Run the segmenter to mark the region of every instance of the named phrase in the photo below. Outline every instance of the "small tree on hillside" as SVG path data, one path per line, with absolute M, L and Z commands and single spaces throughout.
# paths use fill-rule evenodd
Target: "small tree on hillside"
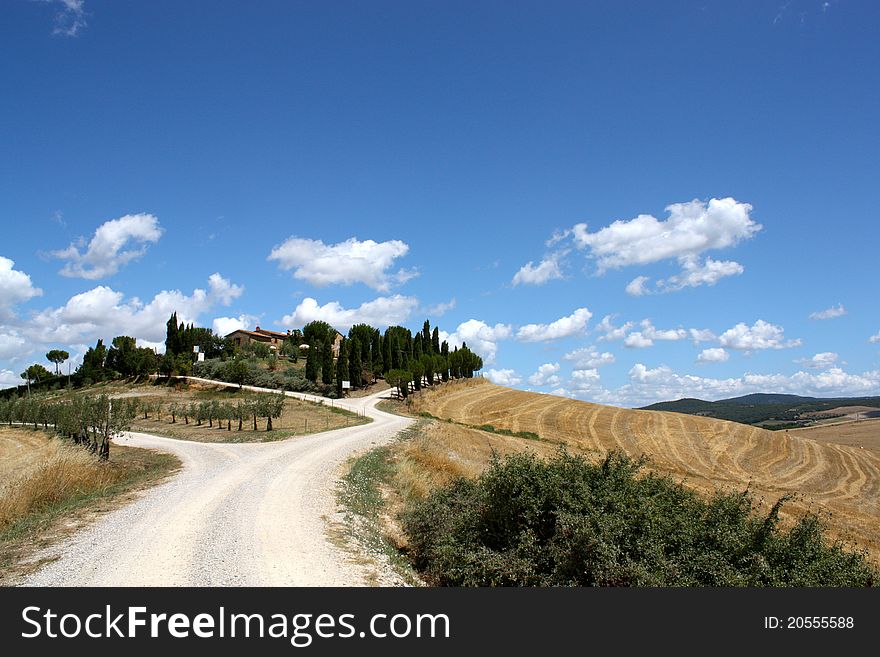
M 241 360 L 235 360 L 231 361 L 228 361 L 224 369 L 224 376 L 226 381 L 233 383 L 237 383 L 241 389 L 249 374 L 250 369 L 245 361 Z
M 47 360 L 55 364 L 55 371 L 56 375 L 60 374 L 60 364 L 66 361 L 69 357 L 69 353 L 65 350 L 54 349 L 49 351 L 46 355 Z
M 408 371 L 399 369 L 391 369 L 386 375 L 386 381 L 391 385 L 397 388 L 398 397 L 399 399 L 406 398 L 408 394 L 409 384 L 412 379 L 412 373 Z

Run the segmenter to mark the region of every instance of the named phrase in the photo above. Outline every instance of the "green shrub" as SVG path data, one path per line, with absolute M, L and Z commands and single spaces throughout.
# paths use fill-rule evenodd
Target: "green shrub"
M 495 460 L 478 480 L 459 480 L 411 507 L 401 517 L 409 539 L 411 560 L 433 585 L 463 586 L 874 586 L 878 575 L 862 552 L 848 551 L 841 543 L 828 543 L 818 517 L 809 514 L 786 531 L 777 524 L 781 499 L 768 514 L 759 514 L 749 493 L 718 494 L 707 500 L 669 478 L 640 472 L 643 463 L 615 453 L 596 465 L 561 451 L 553 460 L 543 461 L 528 453 Z

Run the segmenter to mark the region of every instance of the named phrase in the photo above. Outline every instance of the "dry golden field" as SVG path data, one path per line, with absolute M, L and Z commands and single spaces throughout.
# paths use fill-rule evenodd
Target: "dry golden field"
M 869 420 L 837 422 L 790 430 L 791 434 L 797 437 L 813 440 L 823 443 L 832 443 L 870 450 L 876 454 L 880 454 L 880 419 L 869 419 Z
M 403 450 L 401 466 L 416 465 L 419 458 L 433 461 L 435 470 L 460 470 L 454 474 L 476 474 L 487 463 L 493 448 L 501 453 L 529 449 L 541 454 L 563 443 L 568 450 L 601 456 L 615 449 L 635 457 L 646 455 L 652 468 L 701 491 L 748 489 L 769 504 L 788 493 L 798 495 L 784 507 L 784 516 L 808 510 L 822 514 L 833 535 L 847 538 L 866 548 L 875 561 L 880 561 L 880 453 L 854 445 L 809 439 L 809 432 L 775 432 L 731 422 L 668 412 L 629 410 L 496 386 L 480 378 L 429 389 L 412 398 L 412 411 L 470 426 L 490 425 L 496 429 L 538 434 L 540 441 L 516 438 L 448 425 L 450 435 L 431 441 L 430 432 L 444 429 L 433 427 L 422 441 Z

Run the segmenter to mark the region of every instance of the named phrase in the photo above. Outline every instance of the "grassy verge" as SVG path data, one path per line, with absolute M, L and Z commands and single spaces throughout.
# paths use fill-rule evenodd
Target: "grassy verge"
M 345 529 L 345 540 L 354 542 L 364 552 L 387 560 L 398 575 L 411 585 L 422 585 L 420 580 L 400 550 L 400 535 L 395 530 L 400 501 L 396 493 L 393 479 L 396 473 L 395 458 L 395 448 L 420 434 L 421 428 L 418 424 L 403 431 L 395 443 L 374 449 L 352 461 L 348 474 L 342 479 L 337 494 L 338 501 L 344 509 Z
M 17 475 L 6 474 L 0 484 L 0 585 L 15 585 L 23 577 L 51 559 L 46 550 L 98 517 L 127 501 L 133 492 L 159 482 L 180 467 L 180 462 L 175 456 L 150 450 L 114 445 L 109 463 L 100 463 L 85 450 L 61 442 L 44 434 L 45 449 L 37 451 L 31 463 L 22 464 Z M 3 438 L 10 440 L 9 430 L 3 430 Z

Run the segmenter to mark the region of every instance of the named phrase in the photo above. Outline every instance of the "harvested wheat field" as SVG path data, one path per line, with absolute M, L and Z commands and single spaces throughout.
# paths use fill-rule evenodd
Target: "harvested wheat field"
M 876 454 L 880 455 L 880 419 L 868 419 L 870 420 L 849 421 L 821 424 L 811 427 L 790 430 L 791 434 L 797 437 L 817 441 L 817 442 L 851 446 L 857 449 L 871 450 Z
M 832 534 L 850 540 L 867 549 L 875 561 L 880 561 L 880 455 L 872 450 L 810 439 L 802 432 L 774 432 L 737 423 L 669 412 L 630 410 L 500 387 L 481 379 L 473 379 L 425 391 L 412 399 L 412 410 L 471 426 L 491 425 L 495 430 L 535 433 L 541 441 L 521 440 L 523 448 L 531 442 L 540 452 L 555 444 L 564 444 L 569 450 L 601 456 L 615 449 L 635 457 L 647 455 L 653 470 L 668 474 L 701 491 L 749 489 L 768 504 L 792 492 L 799 495 L 784 507 L 789 514 L 808 510 L 822 514 Z

